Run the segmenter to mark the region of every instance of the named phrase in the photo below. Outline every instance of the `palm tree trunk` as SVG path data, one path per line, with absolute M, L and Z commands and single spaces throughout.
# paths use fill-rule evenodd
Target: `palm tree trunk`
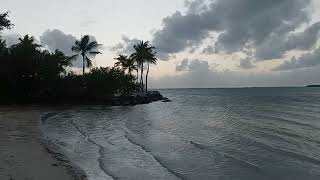
M 149 62 L 148 64 L 146 76 L 146 87 L 145 85 L 146 89 L 146 92 L 148 92 L 148 80 L 149 66 Z
M 143 87 L 143 69 L 144 71 L 143 66 L 143 62 L 141 65 L 141 73 L 140 82 L 142 89 Z
M 138 79 L 136 80 L 138 84 L 139 80 L 139 76 L 138 71 L 139 73 L 138 65 L 137 67 L 137 71 L 136 69 L 137 74 L 136 78 Z
M 83 76 L 85 73 L 85 56 L 83 56 Z

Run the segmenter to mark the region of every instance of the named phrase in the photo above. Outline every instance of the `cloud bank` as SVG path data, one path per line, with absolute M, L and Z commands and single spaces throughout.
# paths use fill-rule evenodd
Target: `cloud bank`
M 188 9 L 185 14 L 178 11 L 172 15 L 163 19 L 163 27 L 154 34 L 153 44 L 158 47 L 160 52 L 171 54 L 180 52 L 186 50 L 188 47 L 201 44 L 204 39 L 208 38 L 211 32 L 219 33 L 214 46 L 217 51 L 222 51 L 230 53 L 243 50 L 248 47 L 255 47 L 261 45 L 269 38 L 273 36 L 285 36 L 286 34 L 294 31 L 304 23 L 310 20 L 309 14 L 306 8 L 310 4 L 310 0 L 273 0 L 263 1 L 241 0 L 221 0 L 209 1 L 198 0 L 187 3 Z
M 311 23 L 311 14 L 308 8 L 311 4 L 311 0 L 270 0 L 266 1 L 246 0 L 186 0 L 186 12 L 177 11 L 171 15 L 162 19 L 162 27 L 154 32 L 151 44 L 156 47 L 161 60 L 167 60 L 177 53 L 184 52 L 194 53 L 198 48 L 200 54 L 208 55 L 212 54 L 223 53 L 231 54 L 241 52 L 247 54 L 247 58 L 241 59 L 239 67 L 245 69 L 250 69 L 255 67 L 255 63 L 266 60 L 286 58 L 288 52 L 297 50 L 302 51 L 306 51 L 306 56 L 315 49 L 320 30 L 320 22 Z M 136 39 L 131 39 L 124 36 L 123 43 L 117 46 L 121 52 L 129 52 Z M 213 44 L 205 45 L 205 40 L 214 38 Z M 290 67 L 301 67 L 309 63 L 300 63 L 300 65 Z M 307 58 L 299 58 L 298 60 L 304 61 Z M 277 70 L 285 69 L 280 66 Z M 289 67 L 286 63 L 283 66 Z

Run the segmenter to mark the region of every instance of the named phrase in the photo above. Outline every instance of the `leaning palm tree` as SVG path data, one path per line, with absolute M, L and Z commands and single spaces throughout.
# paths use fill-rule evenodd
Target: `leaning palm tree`
M 147 68 L 146 78 L 146 82 L 145 86 L 146 88 L 146 92 L 148 92 L 148 77 L 150 64 L 156 64 L 157 62 L 157 58 L 155 57 L 156 53 L 156 52 L 151 51 L 149 55 L 150 56 L 146 58 Z
M 93 55 L 102 54 L 101 52 L 97 51 L 97 48 L 101 45 L 96 42 L 97 41 L 91 41 L 90 43 L 90 39 L 89 35 L 84 35 L 79 41 L 77 40 L 71 50 L 75 52 L 78 53 L 70 57 L 70 59 L 75 59 L 80 55 L 82 56 L 83 62 L 83 76 L 85 73 L 85 67 L 86 67 L 90 68 L 92 65 L 92 61 L 93 60 L 89 59 L 88 55 Z

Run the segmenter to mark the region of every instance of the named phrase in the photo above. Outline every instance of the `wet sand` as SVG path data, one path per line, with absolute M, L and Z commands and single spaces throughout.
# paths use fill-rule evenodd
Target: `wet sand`
M 79 173 L 76 172 L 68 163 L 68 161 L 62 159 L 58 154 L 50 153 L 44 145 L 43 147 L 44 142 L 40 135 L 39 124 L 40 112 L 31 109 L 13 108 L 0 108 L 0 179 L 3 180 L 62 180 L 85 179 L 85 177 Z

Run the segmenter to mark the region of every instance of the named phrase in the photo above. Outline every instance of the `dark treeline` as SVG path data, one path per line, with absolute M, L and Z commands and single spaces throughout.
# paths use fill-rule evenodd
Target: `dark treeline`
M 61 51 L 50 52 L 36 43 L 33 37 L 26 35 L 22 38 L 20 38 L 18 43 L 8 47 L 5 40 L 0 35 L 0 92 L 1 102 L 40 101 L 85 100 L 102 97 L 111 97 L 116 94 L 121 95 L 128 95 L 138 91 L 147 91 L 147 82 L 149 70 L 149 64 L 155 64 L 156 62 L 154 47 L 149 46 L 148 42 L 142 42 L 134 46 L 135 51 L 131 56 L 121 55 L 117 58 L 118 62 L 111 68 L 108 67 L 91 68 L 89 72 L 85 74 L 85 67 L 92 67 L 92 60 L 89 58 L 93 55 L 102 54 L 98 50 L 99 44 L 95 41 L 91 41 L 88 35 L 83 36 L 80 40 L 76 41 L 74 46 L 69 48 L 76 54 L 72 56 L 67 56 Z M 13 24 L 8 19 L 8 13 L 2 13 L 0 16 L 0 30 L 13 28 Z M 66 69 L 71 69 L 72 62 L 80 56 L 83 62 L 82 74 L 78 74 Z M 148 71 L 144 78 L 144 70 Z M 144 87 L 144 80 L 146 81 Z

